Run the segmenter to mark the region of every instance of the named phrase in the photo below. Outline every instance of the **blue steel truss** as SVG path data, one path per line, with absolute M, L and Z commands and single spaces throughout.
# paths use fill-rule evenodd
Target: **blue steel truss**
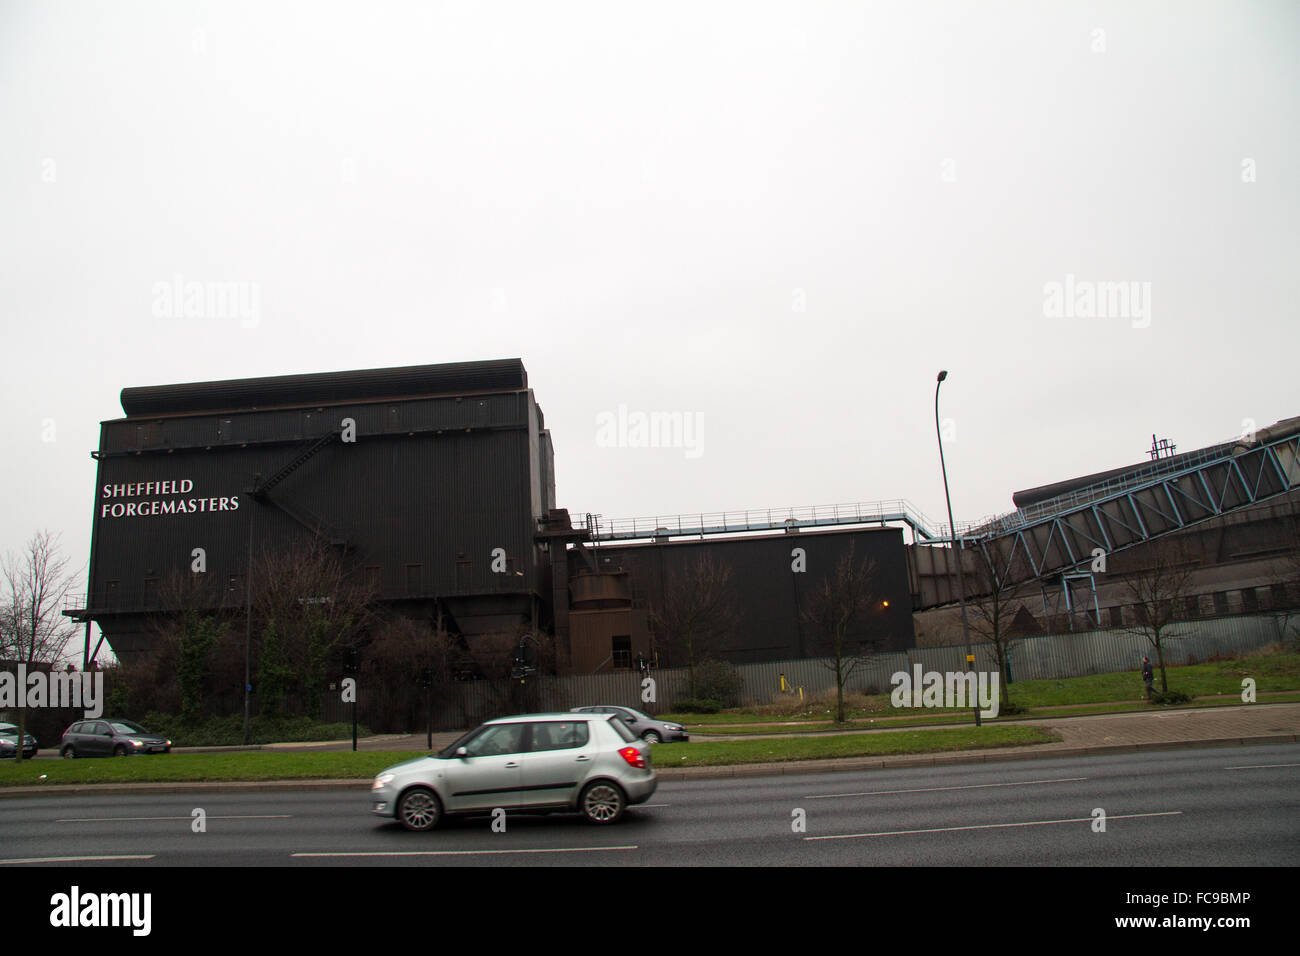
M 1233 454 L 1226 453 L 1105 496 L 1030 519 L 1018 529 L 966 539 L 963 546 L 977 545 L 999 578 L 1018 583 L 1083 568 L 1092 561 L 1096 548 L 1108 555 L 1187 528 L 1226 513 L 1288 492 L 1300 485 L 1300 435 L 1292 435 Z

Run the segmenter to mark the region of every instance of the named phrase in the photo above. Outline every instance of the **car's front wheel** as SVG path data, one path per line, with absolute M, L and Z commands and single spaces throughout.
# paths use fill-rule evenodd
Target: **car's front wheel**
M 650 744 L 657 744 L 662 742 L 662 737 L 657 731 L 649 730 L 644 733 L 643 738 L 644 741 Z
M 72 759 L 76 757 L 75 749 L 70 745 L 64 747 L 61 752 L 61 756 L 65 759 Z
M 622 815 L 626 807 L 626 799 L 620 787 L 608 781 L 597 781 L 588 785 L 583 791 L 579 801 L 579 808 L 586 819 L 591 823 L 602 825 L 616 822 Z
M 437 826 L 442 816 L 442 808 L 438 797 L 431 791 L 421 786 L 407 791 L 400 798 L 397 809 L 397 816 L 401 823 L 409 830 L 421 832 L 430 830 Z
M 115 757 L 125 757 L 129 754 L 125 745 L 117 745 L 112 752 Z

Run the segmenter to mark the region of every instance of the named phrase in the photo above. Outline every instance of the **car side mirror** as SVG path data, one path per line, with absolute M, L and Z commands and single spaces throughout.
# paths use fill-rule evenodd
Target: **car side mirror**
M 465 758 L 469 756 L 468 749 L 463 746 L 456 749 L 455 755 L 460 758 Z

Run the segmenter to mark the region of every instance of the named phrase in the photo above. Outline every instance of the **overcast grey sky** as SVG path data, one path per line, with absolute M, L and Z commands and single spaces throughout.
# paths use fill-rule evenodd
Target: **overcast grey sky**
M 79 564 L 88 558 L 98 421 L 119 417 L 122 386 L 521 356 L 554 437 L 559 505 L 614 517 L 904 498 L 938 522 L 945 516 L 932 410 L 936 371 L 950 369 L 941 400 L 957 520 L 1010 511 L 1013 490 L 1143 460 L 1153 431 L 1189 450 L 1298 413 L 1296 303 L 1300 296 L 1300 3 L 1276 2 L 528 3 L 0 2 L 0 308 L 4 337 L 0 550 L 17 550 L 37 528 L 55 529 Z M 692 448 L 604 447 L 596 423 L 623 406 L 627 412 L 680 412 L 703 425 Z M 173 284 L 246 282 L 244 308 L 196 316 L 158 296 Z M 1121 315 L 1086 300 L 1101 283 L 1124 283 Z

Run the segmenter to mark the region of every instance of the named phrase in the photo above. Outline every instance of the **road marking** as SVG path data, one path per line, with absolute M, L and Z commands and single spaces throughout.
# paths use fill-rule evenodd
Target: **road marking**
M 866 833 L 804 837 L 803 840 L 827 840 L 930 833 L 1020 827 L 1073 823 L 1090 823 L 1094 821 L 1093 817 L 1056 820 L 1036 821 L 997 824 L 975 825 Z M 1132 818 L 1182 815 L 1182 811 L 1162 812 L 1106 816 L 1107 821 Z
M 478 850 L 410 851 L 369 851 L 347 852 L 302 852 L 290 854 L 296 858 L 347 857 L 402 857 L 490 855 L 553 853 L 637 850 L 639 846 L 634 845 L 593 847 Z
M 54 820 L 57 823 L 119 822 L 164 821 L 189 821 L 193 819 L 192 815 L 180 816 L 117 817 L 99 818 L 67 818 Z M 282 819 L 291 818 L 293 814 L 278 814 L 274 815 L 229 815 L 221 816 L 210 815 L 205 818 L 211 820 L 266 819 Z
M 671 805 L 665 803 L 663 804 L 644 804 L 636 805 L 634 808 L 638 809 L 643 808 L 665 808 Z
M 121 860 L 142 860 L 153 859 L 155 855 L 150 854 L 146 855 L 119 855 L 59 857 L 14 859 L 0 859 L 0 865 L 13 864 L 58 863 L 85 862 L 97 862 Z
M 1300 766 L 1300 763 L 1283 763 L 1285 764 L 1262 765 L 1248 765 L 1228 767 L 1224 769 L 1231 770 L 1258 769 L 1267 769 L 1278 768 L 1295 767 Z
M 809 795 L 804 799 L 820 799 L 880 795 L 900 794 L 951 791 L 1029 785 L 1036 785 L 1065 782 L 1076 782 L 1088 779 L 1081 777 L 1079 778 L 1064 778 L 1041 780 L 947 787 L 923 788 L 817 795 Z

